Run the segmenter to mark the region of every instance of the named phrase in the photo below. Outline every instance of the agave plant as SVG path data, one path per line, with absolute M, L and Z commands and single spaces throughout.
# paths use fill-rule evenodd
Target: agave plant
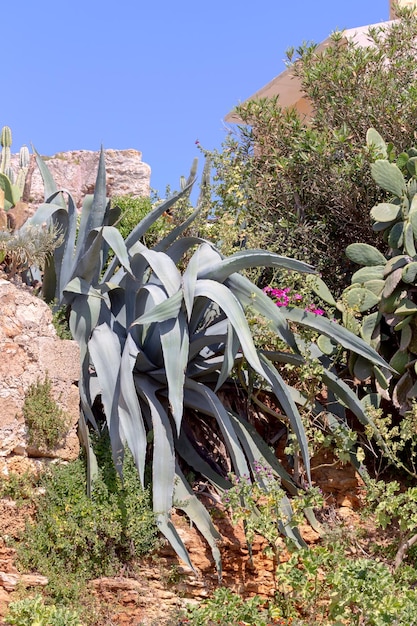
M 173 506 L 184 510 L 210 544 L 219 572 L 221 567 L 218 545 L 219 536 L 207 511 L 196 497 L 182 471 L 184 462 L 221 493 L 230 487 L 225 466 L 210 455 L 209 441 L 221 441 L 232 470 L 238 476 L 253 477 L 256 464 L 266 465 L 292 494 L 300 488 L 245 417 L 234 413 L 220 401 L 218 392 L 228 388 L 236 364 L 244 360 L 275 395 L 289 426 L 297 437 L 308 483 L 310 479 L 308 444 L 297 404 L 304 400 L 283 380 L 273 361 L 302 364 L 305 358 L 300 349 L 300 340 L 290 327 L 289 321 L 312 328 L 380 367 L 388 366 L 367 343 L 334 322 L 305 311 L 278 309 L 265 294 L 240 273 L 243 269 L 259 266 L 279 267 L 300 272 L 314 273 L 314 269 L 305 263 L 260 250 L 243 250 L 225 259 L 210 242 L 194 237 L 179 237 L 200 210 L 199 204 L 190 217 L 150 250 L 139 240 L 152 222 L 190 191 L 195 177 L 195 166 L 182 190 L 156 208 L 142 220 L 124 241 L 111 223 L 114 217 L 105 196 L 104 155 L 102 151 L 94 196 L 85 200 L 77 237 L 74 202 L 69 195 L 66 210 L 44 163 L 37 157 L 45 182 L 47 199 L 32 219 L 33 224 L 49 219 L 60 224 L 66 238 L 51 263 L 46 291 L 70 307 L 70 329 L 81 350 L 81 432 L 88 445 L 87 421 L 96 426 L 92 406 L 97 398 L 101 399 L 110 437 L 114 462 L 120 469 L 126 444 L 133 454 L 140 478 L 144 483 L 145 467 L 149 462 L 152 468 L 153 504 L 159 527 L 182 559 L 193 566 L 169 515 Z M 322 362 L 325 380 L 332 394 L 366 423 L 368 419 L 359 400 L 348 386 L 337 378 L 330 359 L 313 343 L 308 349 Z M 270 321 L 274 330 L 287 347 L 285 351 L 267 354 L 256 349 L 245 314 L 248 305 Z M 304 544 L 292 522 L 290 502 L 286 496 L 281 504 L 286 513 L 282 531 L 298 545 Z M 204 424 L 205 440 L 195 439 L 193 428 L 197 422 Z M 337 421 L 343 418 L 343 408 L 338 408 L 326 411 Z M 106 265 L 109 246 L 116 256 Z M 90 449 L 90 464 L 95 461 Z

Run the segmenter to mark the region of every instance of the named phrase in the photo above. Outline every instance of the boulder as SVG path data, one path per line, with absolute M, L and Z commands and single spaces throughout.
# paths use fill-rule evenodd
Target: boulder
M 58 187 L 67 190 L 72 194 L 78 208 L 80 208 L 85 195 L 93 193 L 96 179 L 99 157 L 99 152 L 82 150 L 62 152 L 50 157 L 42 156 Z M 150 181 L 151 169 L 149 165 L 143 162 L 141 152 L 133 149 L 123 150 L 109 150 L 105 151 L 107 187 L 107 193 L 109 197 L 128 194 L 135 197 L 150 196 Z M 32 155 L 26 180 L 22 200 L 27 203 L 32 209 L 44 201 L 44 186 L 34 155 Z M 18 166 L 18 155 L 12 155 L 12 166 L 17 172 Z
M 47 304 L 33 294 L 28 288 L 0 279 L 0 352 L 2 357 L 0 361 L 0 471 L 7 474 L 10 468 L 18 472 L 28 470 L 28 461 L 43 458 L 60 458 L 64 460 L 73 460 L 79 456 L 79 442 L 77 434 L 77 427 L 79 415 L 79 396 L 77 384 L 79 376 L 79 350 L 75 341 L 58 339 L 52 321 L 52 313 Z M 65 437 L 55 450 L 39 450 L 28 445 L 27 429 L 22 412 L 26 392 L 31 385 L 44 381 L 47 376 L 51 382 L 52 394 L 57 403 L 67 413 L 69 428 Z

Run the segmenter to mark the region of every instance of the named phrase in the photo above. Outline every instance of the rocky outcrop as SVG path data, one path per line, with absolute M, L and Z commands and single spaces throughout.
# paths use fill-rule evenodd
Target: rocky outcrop
M 42 157 L 51 173 L 58 187 L 68 190 L 73 196 L 78 207 L 81 206 L 83 197 L 87 194 L 93 193 L 97 172 L 99 152 L 83 150 L 58 153 L 51 157 Z M 131 149 L 127 150 L 105 150 L 108 197 L 130 194 L 136 197 L 149 196 L 151 167 L 142 161 L 142 153 L 136 150 Z M 32 155 L 24 189 L 23 200 L 32 206 L 44 202 L 44 188 L 42 179 L 33 154 Z M 12 166 L 17 169 L 18 155 L 13 155 L 12 160 Z
M 28 290 L 14 285 L 4 279 L 0 279 L 0 383 L 0 473 L 6 474 L 10 471 L 21 473 L 30 468 L 39 465 L 41 458 L 59 458 L 71 461 L 79 456 L 79 443 L 76 430 L 79 416 L 79 395 L 76 383 L 79 377 L 79 356 L 78 347 L 74 341 L 58 339 L 52 323 L 52 315 L 48 306 Z M 53 397 L 68 416 L 69 429 L 67 435 L 55 450 L 39 450 L 28 445 L 27 429 L 22 413 L 22 409 L 28 388 L 39 380 L 43 382 L 46 376 L 51 380 Z

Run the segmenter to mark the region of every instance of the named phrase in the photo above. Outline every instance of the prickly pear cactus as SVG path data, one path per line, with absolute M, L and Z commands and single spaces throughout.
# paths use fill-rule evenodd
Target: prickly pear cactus
M 375 374 L 376 385 L 380 394 L 393 402 L 402 415 L 410 408 L 411 400 L 417 397 L 417 253 L 416 249 L 417 229 L 417 150 L 412 149 L 399 155 L 393 163 L 392 146 L 387 146 L 376 130 L 370 129 L 367 136 L 368 146 L 381 155 L 371 166 L 372 176 L 377 184 L 392 196 L 390 201 L 378 204 L 371 209 L 370 214 L 373 221 L 373 230 L 381 235 L 388 246 L 388 252 L 385 256 L 376 247 L 362 243 L 351 244 L 346 250 L 347 257 L 361 267 L 352 275 L 351 284 L 344 292 L 338 305 L 345 326 L 357 333 L 378 351 L 396 371 L 397 375 L 384 373 L 376 368 L 374 372 L 361 357 L 351 359 L 350 368 L 357 379 L 364 381 Z

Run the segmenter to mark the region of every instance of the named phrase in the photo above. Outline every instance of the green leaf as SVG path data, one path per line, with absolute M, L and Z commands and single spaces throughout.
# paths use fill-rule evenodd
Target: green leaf
M 392 369 L 394 369 L 397 373 L 401 375 L 405 372 L 406 366 L 409 361 L 409 355 L 407 351 L 397 350 L 391 359 L 389 363 Z
M 390 229 L 388 237 L 388 243 L 391 248 L 395 250 L 399 250 L 403 247 L 404 239 L 404 222 L 398 222 Z
M 342 326 L 321 316 L 316 315 L 296 308 L 288 309 L 280 308 L 289 320 L 314 329 L 328 336 L 339 343 L 345 348 L 361 355 L 380 367 L 387 368 L 387 364 L 381 356 L 360 338 L 347 330 Z
M 385 265 L 386 260 L 383 254 L 375 247 L 365 243 L 355 243 L 349 245 L 346 249 L 346 256 L 352 261 L 363 266 L 378 266 Z
M 370 344 L 374 330 L 379 321 L 380 317 L 380 313 L 378 311 L 365 316 L 362 321 L 361 332 L 362 338 L 369 344 Z
M 389 222 L 395 221 L 399 216 L 401 212 L 401 207 L 398 205 L 387 203 L 381 203 L 374 206 L 371 210 L 370 215 L 375 221 L 384 222 L 384 223 Z
M 336 306 L 336 302 L 330 290 L 322 279 L 318 276 L 314 276 L 309 279 L 307 283 L 311 288 L 314 293 L 325 302 L 331 306 Z
M 417 304 L 405 297 L 405 298 L 401 299 L 399 305 L 395 310 L 395 314 L 398 315 L 408 315 L 417 313 Z
M 373 128 L 369 128 L 366 135 L 366 142 L 368 147 L 373 147 L 379 154 L 380 158 L 387 159 L 388 157 L 387 146 L 384 140 L 380 134 Z
M 402 280 L 406 283 L 414 283 L 416 279 L 417 273 L 417 262 L 411 262 L 403 268 L 402 273 Z
M 394 292 L 398 285 L 402 279 L 402 269 L 398 268 L 390 273 L 387 277 L 385 281 L 385 285 L 382 294 L 385 299 L 390 297 Z
M 374 306 L 379 302 L 380 298 L 374 293 L 370 290 L 363 287 L 353 288 L 348 290 L 344 292 L 344 297 L 349 307 L 357 311 L 362 312 L 366 311 Z
M 377 185 L 400 198 L 406 193 L 407 189 L 404 177 L 401 171 L 396 165 L 385 160 L 378 160 L 371 165 L 371 170 L 372 176 Z
M 414 196 L 413 200 L 412 209 L 414 210 L 410 210 L 410 212 L 408 218 L 409 222 L 412 226 L 414 237 L 417 237 L 417 199 L 416 199 L 415 203 L 414 200 L 417 196 Z
M 369 280 L 365 282 L 364 287 L 368 290 L 375 294 L 379 299 L 381 295 L 385 285 L 385 281 L 382 279 L 375 279 L 373 280 Z
M 361 284 L 371 280 L 378 280 L 383 279 L 384 275 L 384 271 L 385 265 L 378 265 L 376 266 L 362 267 L 353 274 L 351 280 L 351 284 L 357 283 Z
M 416 251 L 415 247 L 414 236 L 413 228 L 411 223 L 407 223 L 405 226 L 404 237 L 404 244 L 405 252 L 412 257 L 416 256 Z

